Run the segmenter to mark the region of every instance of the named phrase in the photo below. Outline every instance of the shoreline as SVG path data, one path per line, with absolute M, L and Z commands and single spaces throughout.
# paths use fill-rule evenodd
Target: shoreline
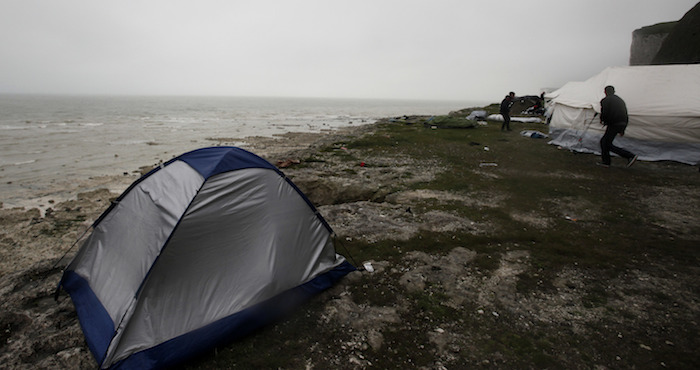
M 438 101 L 375 100 L 295 98 L 212 97 L 54 96 L 31 96 L 14 96 L 0 101 L 0 109 L 4 113 L 0 120 L 3 154 L 0 164 L 0 201 L 6 207 L 38 207 L 55 197 L 54 202 L 65 199 L 65 190 L 74 193 L 92 185 L 90 179 L 105 176 L 138 176 L 140 167 L 153 165 L 197 148 L 220 145 L 240 146 L 259 137 L 275 137 L 290 132 L 315 133 L 372 123 L 381 118 L 413 112 L 445 112 L 460 108 L 466 102 Z M 110 181 L 129 183 L 134 180 L 116 178 Z M 124 188 L 122 183 L 115 191 Z
M 130 173 L 89 177 L 72 181 L 67 180 L 53 183 L 51 188 L 38 192 L 35 197 L 27 198 L 21 205 L 9 206 L 3 203 L 0 208 L 0 222 L 5 240 L 0 242 L 0 277 L 25 270 L 41 261 L 58 258 L 66 248 L 75 242 L 82 230 L 89 228 L 92 222 L 108 208 L 110 200 L 119 196 L 132 184 L 159 163 L 137 167 Z M 335 140 L 358 135 L 370 130 L 377 122 L 316 132 L 289 132 L 270 137 L 252 136 L 235 142 L 245 141 L 240 147 L 257 155 L 274 165 L 278 162 L 293 158 L 297 158 Z M 25 231 L 39 225 L 38 235 L 31 235 Z M 217 143 L 223 146 L 233 145 L 230 139 L 223 139 Z M 50 223 L 67 224 L 58 228 Z M 48 229 L 43 230 L 44 223 Z
M 127 172 L 89 176 L 72 179 L 53 179 L 43 187 L 32 188 L 33 184 L 17 185 L 10 181 L 7 185 L 21 188 L 2 191 L 6 198 L 0 197 L 0 210 L 21 209 L 25 211 L 33 209 L 38 209 L 42 218 L 46 211 L 57 204 L 75 199 L 80 193 L 98 190 L 103 188 L 108 190 L 112 193 L 121 194 L 131 184 L 151 169 L 164 161 L 156 156 L 150 164 L 143 163 Z M 361 130 L 365 126 L 371 126 L 377 122 L 372 122 L 314 132 L 294 131 L 269 136 L 250 136 L 242 138 L 211 138 L 207 139 L 210 145 L 204 145 L 199 148 L 214 146 L 236 146 L 249 151 L 275 164 L 279 157 L 288 152 L 302 150 L 317 142 L 322 142 L 335 135 L 351 135 L 354 131 Z M 21 193 L 20 197 L 13 197 L 8 194 Z M 186 151 L 172 156 L 174 157 L 185 153 Z

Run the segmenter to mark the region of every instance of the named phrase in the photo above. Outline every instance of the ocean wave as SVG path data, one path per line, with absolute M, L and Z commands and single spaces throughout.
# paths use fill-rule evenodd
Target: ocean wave
M 38 161 L 35 159 L 31 159 L 33 160 L 27 160 L 16 162 L 0 162 L 0 167 L 19 166 L 21 166 L 34 163 Z
M 6 125 L 2 125 L 1 127 L 0 125 L 0 130 L 27 130 L 28 128 L 29 127 L 18 126 Z
M 132 139 L 130 140 L 121 140 L 113 141 L 106 143 L 109 146 L 121 146 L 136 145 L 143 144 L 154 145 L 152 144 L 158 141 L 151 139 Z

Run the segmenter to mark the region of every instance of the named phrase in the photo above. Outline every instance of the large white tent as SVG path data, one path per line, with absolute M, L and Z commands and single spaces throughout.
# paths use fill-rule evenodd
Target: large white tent
M 599 121 L 600 101 L 604 96 L 604 87 L 608 85 L 615 86 L 616 94 L 626 101 L 629 117 L 629 122 L 625 135 L 615 140 L 615 145 L 626 148 L 638 155 L 641 160 L 651 161 L 670 160 L 694 165 L 700 163 L 700 64 L 687 65 L 608 67 L 597 75 L 583 82 L 570 82 L 545 97 L 549 101 L 548 112 L 551 116 L 549 132 L 553 139 L 549 143 L 582 152 L 600 154 L 599 141 L 606 129 Z

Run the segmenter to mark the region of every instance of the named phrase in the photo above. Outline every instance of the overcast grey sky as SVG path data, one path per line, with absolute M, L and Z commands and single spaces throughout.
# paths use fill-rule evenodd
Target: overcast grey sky
M 585 80 L 608 66 L 628 65 L 632 30 L 660 22 L 679 20 L 698 0 L 423 0 L 201 0 L 183 1 L 169 0 L 113 1 L 75 0 L 0 0 L 0 93 L 199 95 L 334 97 L 496 101 L 512 89 L 519 95 L 538 94 L 543 87 L 558 87 L 571 80 Z

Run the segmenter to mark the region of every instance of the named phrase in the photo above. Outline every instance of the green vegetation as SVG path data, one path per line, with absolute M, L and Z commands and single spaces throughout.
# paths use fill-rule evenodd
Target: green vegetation
M 350 368 L 473 367 L 538 368 L 653 367 L 664 366 L 684 368 L 697 367 L 697 325 L 688 327 L 674 292 L 656 290 L 651 287 L 615 289 L 609 282 L 634 273 L 677 281 L 681 287 L 695 280 L 699 258 L 700 225 L 682 224 L 670 225 L 650 201 L 662 189 L 675 189 L 676 193 L 700 187 L 697 168 L 673 163 L 640 163 L 627 170 L 619 157 L 608 170 L 595 165 L 596 156 L 570 152 L 518 134 L 519 129 L 547 130 L 544 125 L 511 123 L 516 131 L 503 133 L 497 123 L 466 129 L 433 129 L 425 116 L 403 122 L 379 122 L 371 134 L 332 144 L 319 151 L 345 161 L 392 155 L 436 163 L 444 169 L 432 180 L 424 183 L 396 184 L 396 191 L 418 189 L 445 191 L 481 197 L 486 206 L 425 199 L 415 212 L 446 211 L 493 228 L 477 234 L 464 230 L 440 233 L 421 230 L 407 241 L 383 240 L 369 242 L 358 239 L 342 241 L 339 253 L 349 250 L 356 261 L 385 261 L 389 267 L 381 274 L 366 274 L 348 283 L 345 291 L 363 313 L 371 307 L 403 307 L 399 323 L 384 323 L 382 349 L 368 348 L 366 334 L 359 334 L 344 322 L 322 323 L 327 303 L 339 297 L 322 296 L 310 302 L 286 320 L 189 365 L 193 368 Z M 521 300 L 550 295 L 557 299 L 564 294 L 577 295 L 576 308 L 560 308 L 569 318 L 557 326 L 510 314 L 509 305 L 521 305 L 513 299 L 485 310 L 474 296 L 452 304 L 448 283 L 429 281 L 421 292 L 406 292 L 398 280 L 410 268 L 403 259 L 409 251 L 420 251 L 436 257 L 444 256 L 458 246 L 477 253 L 464 268 L 463 275 L 485 284 L 489 275 L 501 267 L 509 251 L 527 250 L 527 268 L 518 273 L 513 296 Z M 623 295 L 637 297 L 652 310 L 647 319 L 639 319 L 628 307 L 611 305 Z M 435 117 L 432 123 L 455 124 L 461 117 Z M 561 274 L 572 270 L 581 279 L 562 282 Z M 443 346 L 431 337 L 445 332 L 451 333 Z M 686 212 L 683 207 L 664 204 L 665 212 Z M 695 295 L 695 303 L 700 292 L 697 287 L 689 288 Z M 598 319 L 585 322 L 586 315 L 597 315 Z M 691 201 L 697 203 L 697 193 L 687 195 Z M 314 162 L 325 162 L 318 156 L 312 156 Z

